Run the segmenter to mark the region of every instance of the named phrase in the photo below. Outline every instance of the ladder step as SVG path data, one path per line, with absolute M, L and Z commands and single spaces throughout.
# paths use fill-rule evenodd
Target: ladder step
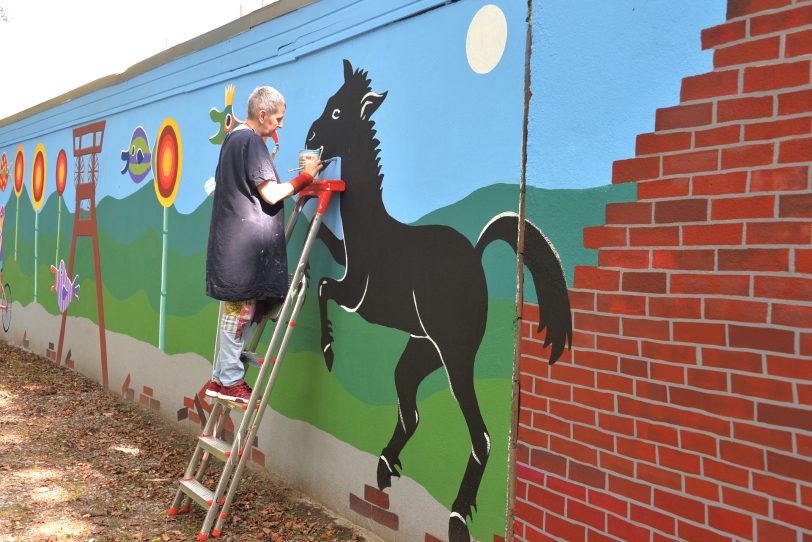
M 190 497 L 202 507 L 207 510 L 211 505 L 215 494 L 198 481 L 192 478 L 190 479 L 183 479 L 179 480 L 180 487 L 183 492 Z
M 229 457 L 231 450 L 231 445 L 228 443 L 215 437 L 202 435 L 197 437 L 200 446 L 224 462 Z

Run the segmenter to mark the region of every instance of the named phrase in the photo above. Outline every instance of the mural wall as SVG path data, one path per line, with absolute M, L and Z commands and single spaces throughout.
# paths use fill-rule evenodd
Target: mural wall
M 135 71 L 60 105 L 0 125 L 5 302 L 1 307 L 6 338 L 88 375 L 125 398 L 158 411 L 192 433 L 199 431 L 212 407 L 202 390 L 210 375 L 218 304 L 204 295 L 205 253 L 213 202 L 208 193 L 224 135 L 245 118 L 247 96 L 257 85 L 272 84 L 287 97 L 287 111 L 276 161 L 280 173 L 294 169 L 300 149 L 324 147 L 324 158 L 339 157 L 323 175 L 345 180 L 348 189 L 334 206 L 310 264 L 310 290 L 270 402 L 271 408 L 250 457 L 341 514 L 391 540 L 500 540 L 507 535 L 508 453 L 516 313 L 516 279 L 528 6 L 523 2 L 326 0 L 307 6 L 292 1 L 267 8 L 264 13 L 288 12 L 200 50 Z M 570 314 L 564 273 L 554 248 L 538 226 L 526 223 L 527 260 L 543 305 L 554 360 L 570 341 Z M 305 228 L 299 227 L 289 246 L 292 263 L 301 247 Z

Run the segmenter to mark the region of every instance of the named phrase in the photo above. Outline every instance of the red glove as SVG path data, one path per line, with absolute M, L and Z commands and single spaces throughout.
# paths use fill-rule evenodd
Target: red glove
M 293 186 L 293 194 L 297 194 L 312 183 L 314 179 L 310 174 L 304 172 L 288 182 Z

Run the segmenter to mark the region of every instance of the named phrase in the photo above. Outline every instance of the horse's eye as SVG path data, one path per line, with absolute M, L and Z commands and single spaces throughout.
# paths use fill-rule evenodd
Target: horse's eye
M 332 116 L 332 118 L 337 120 L 339 118 L 341 111 L 340 113 L 340 109 L 336 108 L 337 109 L 334 109 L 331 116 Z

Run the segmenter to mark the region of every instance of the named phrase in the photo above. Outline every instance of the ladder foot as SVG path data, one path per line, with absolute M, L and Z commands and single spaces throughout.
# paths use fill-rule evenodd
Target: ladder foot
M 211 532 L 211 536 L 217 538 L 215 537 L 219 537 L 221 533 L 222 532 L 218 530 L 214 530 Z
M 203 541 L 207 540 L 209 535 L 201 532 L 196 536 L 196 540 L 199 541 Z
M 187 504 L 186 504 L 181 507 L 180 512 L 185 513 L 189 512 L 190 506 Z
M 168 511 L 168 515 L 171 516 L 172 516 L 176 515 L 179 511 L 179 510 L 173 507 L 170 507 Z

